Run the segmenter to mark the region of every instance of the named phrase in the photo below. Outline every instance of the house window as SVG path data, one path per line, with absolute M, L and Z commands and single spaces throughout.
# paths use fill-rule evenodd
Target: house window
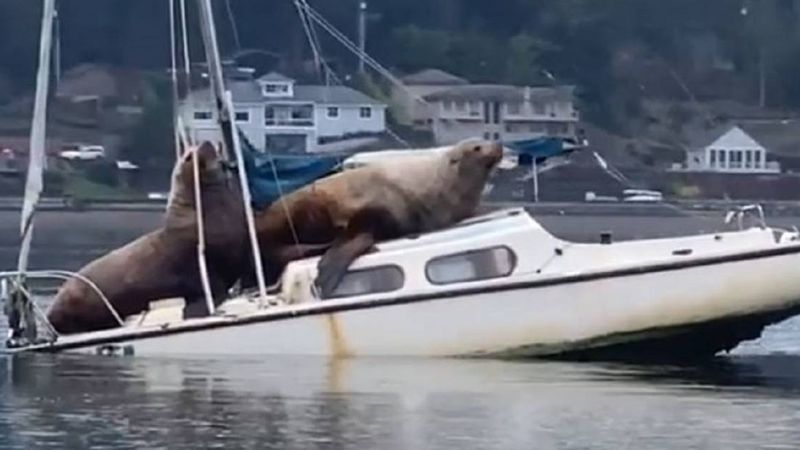
M 426 266 L 426 275 L 429 281 L 434 284 L 445 284 L 476 281 L 505 277 L 512 273 L 516 265 L 516 256 L 508 247 L 495 247 L 486 249 L 472 251 L 436 258 L 428 262 Z
M 235 121 L 238 122 L 249 122 L 250 120 L 250 116 L 248 111 L 236 111 L 235 114 Z
M 520 115 L 521 113 L 521 104 L 517 102 L 512 102 L 507 104 L 507 113 L 510 115 Z
M 449 101 L 443 101 L 442 104 L 442 109 L 445 111 L 452 111 L 453 107 L 453 102 Z
M 464 112 L 467 111 L 468 105 L 466 101 L 457 101 L 456 103 L 455 101 L 455 106 L 456 110 L 460 112 Z
M 532 102 L 533 109 L 536 115 L 545 115 L 546 113 L 546 108 L 544 103 Z
M 762 158 L 763 152 L 756 150 L 754 156 L 754 168 L 759 169 L 763 168 L 763 160 Z
M 370 107 L 361 107 L 359 110 L 359 114 L 360 118 L 362 118 L 367 119 L 372 117 L 372 108 Z
M 726 163 L 726 158 L 727 152 L 724 150 L 719 150 L 719 164 L 721 168 L 727 168 Z
M 491 133 L 489 132 L 485 132 L 484 135 L 483 134 L 485 140 L 490 140 L 491 138 Z
M 264 87 L 264 92 L 268 94 L 284 94 L 288 93 L 289 89 L 288 85 L 284 84 L 266 84 Z
M 754 168 L 753 167 L 753 151 L 751 150 L 746 150 L 745 153 L 745 168 L 750 169 Z
M 211 111 L 195 111 L 193 116 L 195 120 L 211 120 L 213 116 Z
M 338 118 L 339 116 L 339 108 L 337 107 L 328 107 L 327 110 L 327 117 L 330 118 Z
M 716 165 L 716 156 L 717 152 L 714 148 L 709 151 L 709 167 L 714 168 Z
M 480 117 L 481 115 L 481 102 L 475 101 L 471 102 L 469 102 L 469 113 L 470 117 Z
M 404 281 L 404 273 L 398 266 L 384 266 L 378 267 L 351 271 L 345 274 L 337 287 L 331 295 L 331 298 L 337 298 L 370 294 L 391 292 L 402 288 Z

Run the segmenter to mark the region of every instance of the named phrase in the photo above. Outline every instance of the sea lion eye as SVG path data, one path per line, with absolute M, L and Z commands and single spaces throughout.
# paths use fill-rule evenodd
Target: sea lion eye
M 473 148 L 473 152 L 479 152 L 481 148 L 480 146 L 476 146 Z

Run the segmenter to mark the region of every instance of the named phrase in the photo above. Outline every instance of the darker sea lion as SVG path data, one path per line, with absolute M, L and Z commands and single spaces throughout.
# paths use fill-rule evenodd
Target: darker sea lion
M 322 297 L 329 297 L 353 261 L 371 249 L 376 242 L 444 228 L 471 216 L 476 210 L 489 175 L 502 159 L 503 151 L 500 143 L 474 139 L 462 141 L 443 153 L 424 154 L 349 170 L 324 178 L 283 197 L 255 217 L 267 281 L 274 284 L 290 260 L 286 253 L 298 244 L 305 246 L 318 245 L 316 255 L 322 255 L 315 283 Z M 297 250 L 309 257 L 316 252 Z
M 246 236 L 246 224 L 239 187 L 235 176 L 228 176 L 214 146 L 206 142 L 197 149 L 186 152 L 174 170 L 169 202 L 163 227 L 147 234 L 93 261 L 80 270 L 79 274 L 93 281 L 106 296 L 122 318 L 145 311 L 151 301 L 167 298 L 182 297 L 186 299 L 187 305 L 202 301 L 204 297 L 198 268 L 197 249 L 198 237 L 194 190 L 193 155 L 197 154 L 199 167 L 209 280 L 214 299 L 218 302 L 225 296 L 227 290 L 251 264 L 247 256 L 251 253 Z M 48 312 L 48 318 L 58 332 L 63 334 L 111 328 L 119 325 L 96 292 L 81 280 L 71 279 L 63 284 Z

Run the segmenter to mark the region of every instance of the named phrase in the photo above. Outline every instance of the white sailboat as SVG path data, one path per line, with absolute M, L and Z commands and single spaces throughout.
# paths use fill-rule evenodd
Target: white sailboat
M 464 356 L 585 357 L 707 357 L 733 348 L 742 341 L 757 338 L 765 326 L 800 313 L 800 232 L 769 227 L 762 221 L 755 226 L 726 232 L 666 239 L 614 242 L 606 235 L 596 244 L 580 244 L 556 238 L 522 209 L 507 209 L 464 221 L 445 230 L 379 244 L 376 251 L 357 259 L 332 298 L 320 300 L 310 287 L 316 275 L 317 257 L 289 263 L 276 290 L 267 293 L 261 280 L 259 292 L 230 297 L 207 317 L 184 319 L 182 300 L 154 301 L 147 312 L 122 319 L 124 324 L 115 329 L 54 337 L 42 343 L 32 339 L 8 349 L 13 353 L 41 352 L 56 353 L 69 352 L 173 357 L 220 356 L 318 355 L 332 357 L 384 356 L 390 355 L 440 357 Z M 198 0 L 214 88 L 221 109 L 230 111 L 230 98 L 225 92 L 214 41 L 213 20 L 208 0 Z M 0 278 L 67 276 L 64 272 L 18 272 L 0 273 Z M 238 154 L 235 133 L 230 132 L 225 146 Z M 39 176 L 34 166 L 28 177 Z

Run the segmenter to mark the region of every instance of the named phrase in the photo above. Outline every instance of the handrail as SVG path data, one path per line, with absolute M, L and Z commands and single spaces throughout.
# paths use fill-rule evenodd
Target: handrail
M 42 279 L 46 279 L 51 278 L 64 280 L 77 279 L 83 282 L 91 288 L 101 299 L 109 311 L 120 326 L 124 326 L 124 322 L 109 300 L 99 287 L 91 280 L 83 275 L 74 272 L 63 270 L 41 270 L 37 271 L 26 271 L 25 275 L 27 278 Z M 20 273 L 17 271 L 0 271 L 0 279 L 17 277 Z

